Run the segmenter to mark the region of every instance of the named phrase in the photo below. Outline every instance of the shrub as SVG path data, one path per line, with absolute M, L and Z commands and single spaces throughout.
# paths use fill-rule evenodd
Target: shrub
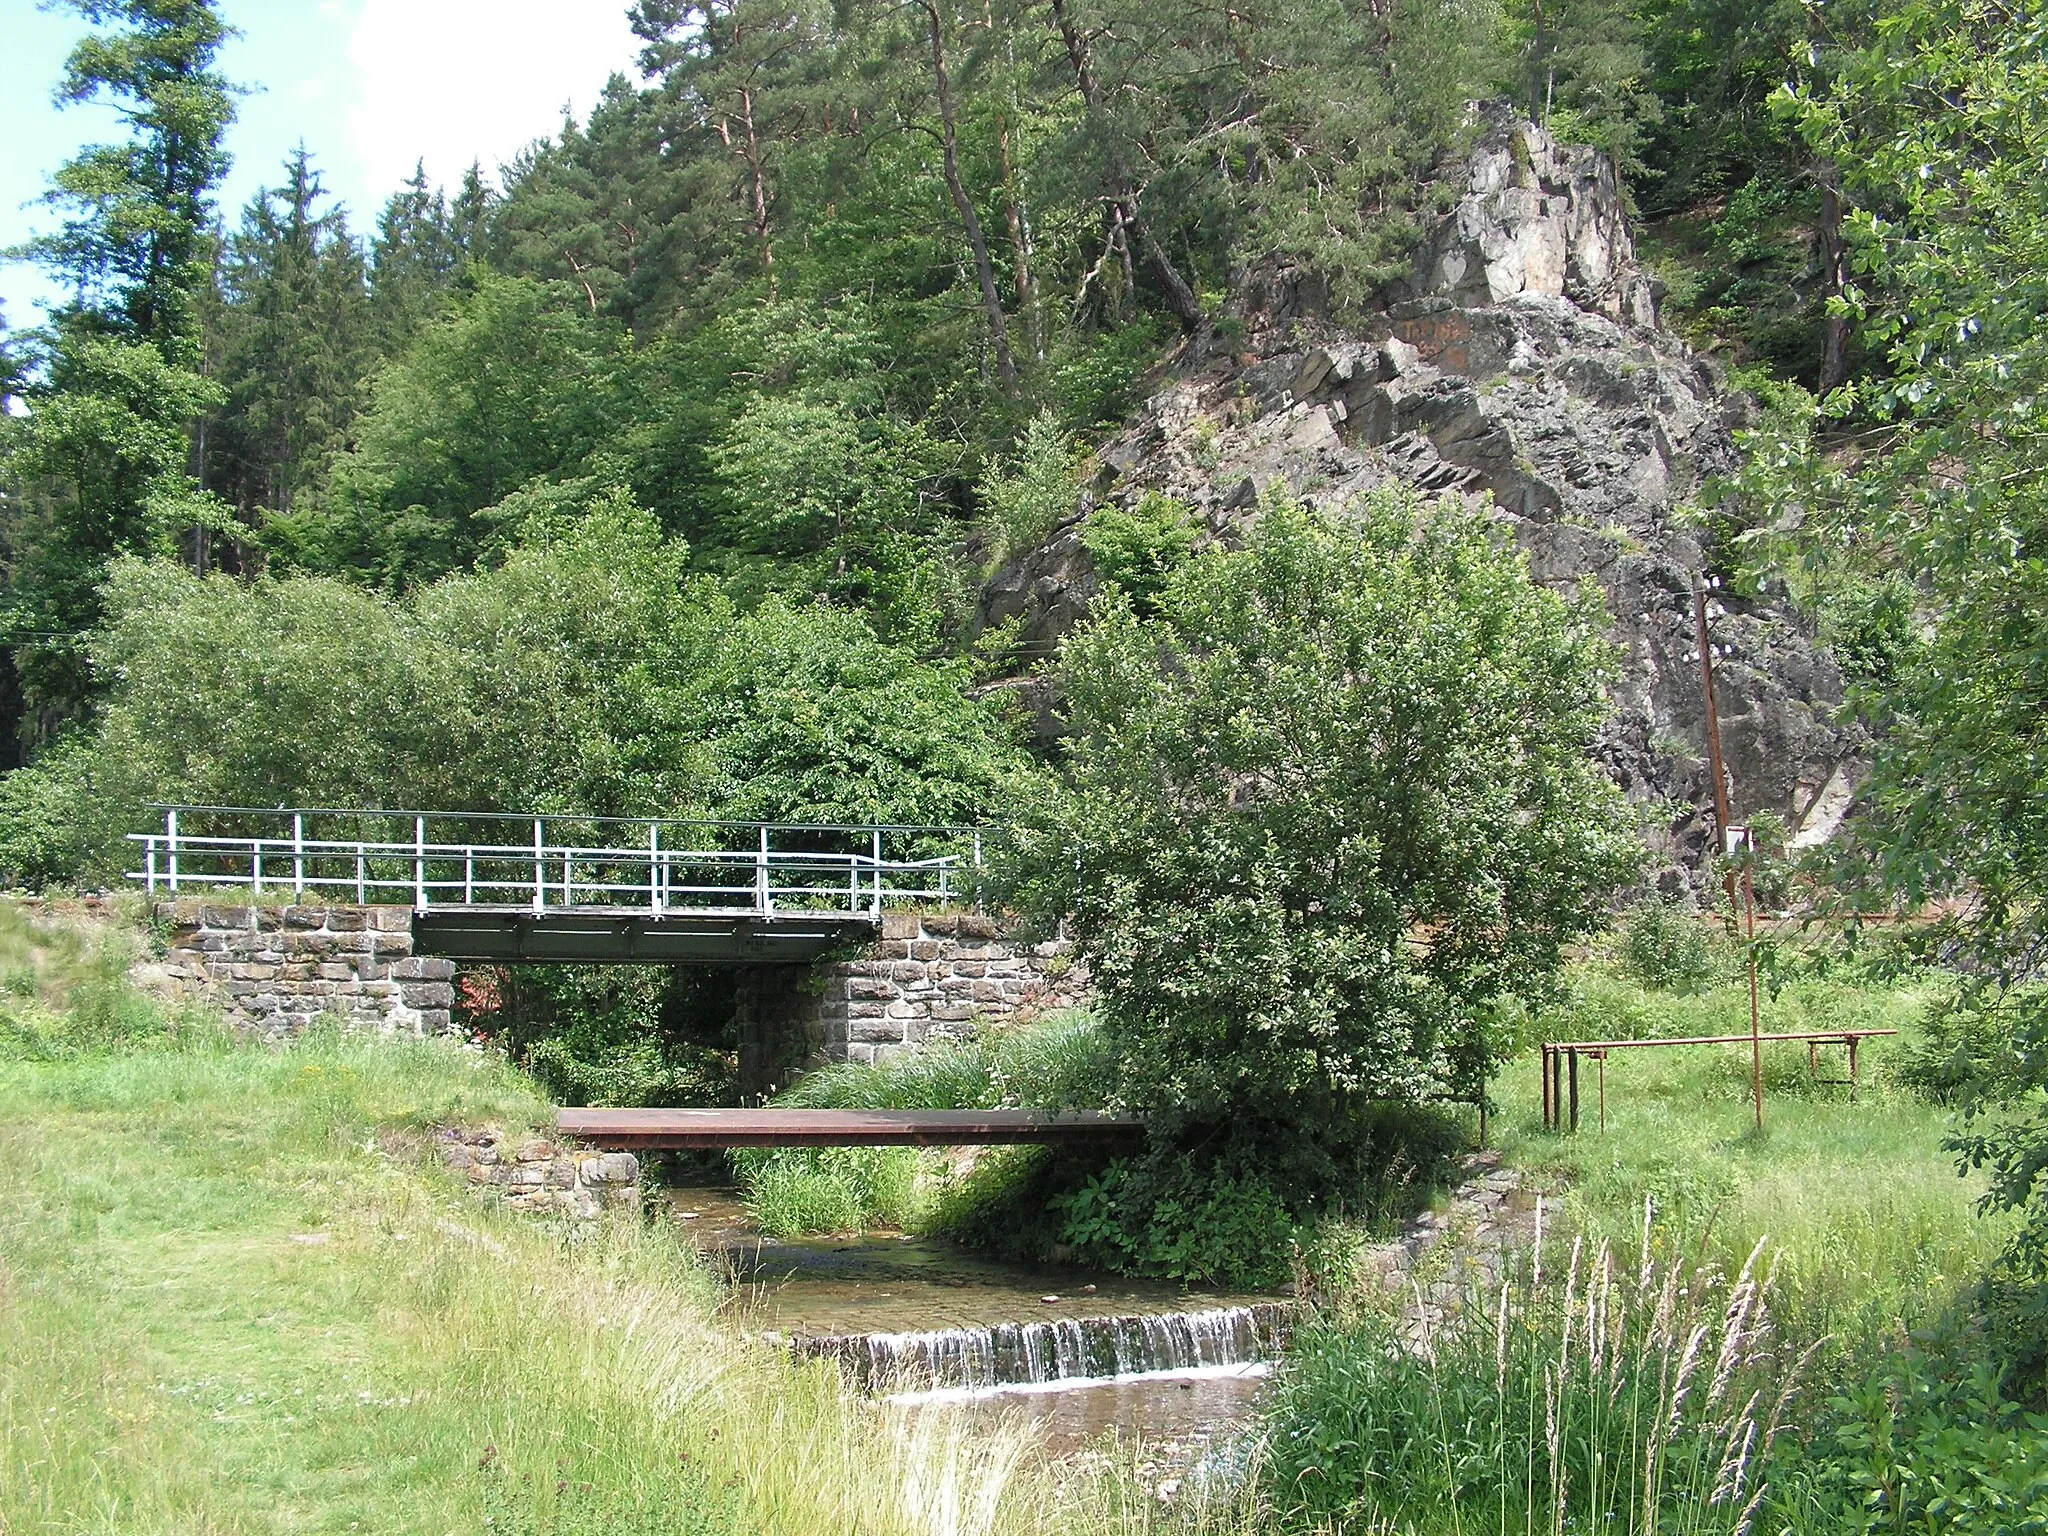
M 1622 972 L 1647 987 L 1673 991 L 1695 991 L 1709 981 L 1715 970 L 1709 939 L 1698 917 L 1684 904 L 1669 900 L 1651 900 L 1634 907 L 1624 921 L 1616 948 Z
M 1057 672 L 1072 725 L 1060 784 L 1022 818 L 1015 864 L 1018 899 L 1046 920 L 1068 913 L 1103 998 L 1098 1011 L 1119 1055 L 1119 1094 L 1166 1130 L 1260 1116 L 1305 1134 L 1346 1119 L 1356 1101 L 1477 1097 L 1494 1057 L 1492 1006 L 1502 995 L 1537 990 L 1555 973 L 1563 945 L 1598 924 L 1613 885 L 1640 857 L 1612 789 L 1586 751 L 1604 709 L 1599 683 L 1611 657 L 1594 614 L 1530 583 L 1524 561 L 1486 519 L 1458 508 L 1391 494 L 1354 505 L 1342 524 L 1283 501 L 1268 504 L 1244 551 L 1209 549 L 1178 569 L 1149 619 L 1113 592 L 1062 646 Z
M 1980 1340 L 1965 1342 L 1961 1368 L 1914 1350 L 1895 1352 L 1859 1379 L 1853 1379 L 1826 1402 L 1811 1440 L 1786 1455 L 1780 1515 L 1791 1529 L 1848 1536 L 1912 1531 L 1927 1536 L 2041 1536 L 2048 1531 L 2048 1417 L 2010 1399 Z

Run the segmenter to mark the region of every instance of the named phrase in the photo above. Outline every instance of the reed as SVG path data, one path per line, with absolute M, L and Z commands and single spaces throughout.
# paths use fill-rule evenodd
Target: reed
M 1432 1324 L 1417 1292 L 1400 1312 L 1370 1313 L 1305 1332 L 1278 1395 L 1266 1445 L 1264 1493 L 1284 1530 L 1398 1530 L 1420 1536 L 1528 1536 L 1594 1530 L 1625 1536 L 1748 1536 L 1765 1495 L 1769 1458 L 1811 1355 L 1784 1345 L 1774 1320 L 1774 1258 L 1760 1241 L 1737 1272 L 1661 1262 L 1652 1249 L 1649 1209 L 1635 1253 L 1574 1240 L 1567 1254 L 1542 1257 L 1491 1297 L 1473 1295 L 1444 1322 Z

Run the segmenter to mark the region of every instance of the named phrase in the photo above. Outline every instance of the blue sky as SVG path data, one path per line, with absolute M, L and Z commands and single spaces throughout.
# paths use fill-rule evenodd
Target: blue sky
M 564 105 L 585 113 L 612 71 L 631 72 L 637 46 L 624 19 L 627 0 L 221 0 L 221 13 L 244 34 L 223 50 L 222 69 L 255 91 L 242 99 L 227 143 L 235 162 L 219 201 L 230 222 L 257 188 L 277 182 L 279 162 L 301 140 L 310 151 L 326 188 L 349 207 L 354 228 L 366 231 L 384 200 L 423 156 L 430 179 L 452 186 L 473 159 L 490 171 L 559 125 Z M 112 112 L 96 107 L 54 108 L 50 95 L 67 53 L 86 26 L 74 13 L 32 0 L 0 1 L 0 249 L 52 225 L 55 213 L 36 204 L 52 171 L 82 144 L 119 135 Z M 0 312 L 11 329 L 33 324 L 55 292 L 34 267 L 0 262 Z

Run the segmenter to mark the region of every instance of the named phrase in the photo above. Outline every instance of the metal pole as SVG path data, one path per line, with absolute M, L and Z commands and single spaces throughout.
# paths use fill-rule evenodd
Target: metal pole
M 1718 842 L 1724 855 L 1728 852 L 1728 838 L 1731 828 L 1731 812 L 1718 723 L 1718 711 L 1712 651 L 1707 624 L 1705 589 L 1696 578 L 1693 588 L 1696 643 L 1700 660 L 1704 699 L 1706 732 Z M 1723 883 L 1732 909 L 1735 903 L 1735 879 L 1733 870 L 1725 871 Z
M 533 824 L 533 911 L 538 914 L 544 910 L 543 823 L 541 818 L 535 817 Z
M 1759 1134 L 1763 1129 L 1763 1100 L 1761 1078 L 1760 1018 L 1752 877 L 1750 864 L 1746 860 L 1743 868 L 1742 886 L 1748 958 L 1747 969 L 1751 1027 L 1753 1095 L 1755 1126 Z M 1744 828 L 1745 851 L 1753 851 L 1753 844 Z
M 983 911 L 984 867 L 982 833 L 977 827 L 973 837 L 973 854 L 975 877 L 975 912 L 980 915 Z M 1485 1146 L 1485 1111 L 1484 1092 L 1482 1088 L 1481 1107 L 1481 1146 Z
M 883 898 L 881 865 L 882 853 L 882 835 L 880 827 L 872 829 L 872 871 L 873 897 L 871 911 L 873 916 L 880 917 Z
M 661 912 L 663 905 L 660 887 L 659 840 L 659 822 L 649 822 L 649 885 L 651 910 L 657 914 Z
M 178 854 L 178 811 L 174 808 L 167 811 L 166 816 L 168 847 L 168 866 L 169 888 L 174 896 L 178 893 L 180 886 L 180 874 Z
M 474 844 L 465 844 L 464 855 L 464 905 L 474 905 Z
M 357 905 L 366 905 L 366 854 L 364 844 L 358 840 L 355 851 L 356 887 Z
M 1858 1090 L 1858 1056 L 1859 1036 L 1851 1034 L 1846 1037 L 1848 1055 L 1850 1096 L 1851 1104 L 1857 1102 Z
M 251 881 L 252 895 L 262 895 L 262 838 L 252 839 L 252 872 Z
M 1569 1129 L 1575 1135 L 1579 1128 L 1580 1115 L 1579 1108 L 1579 1054 L 1577 1050 L 1568 1050 L 1569 1084 Z
M 572 908 L 574 904 L 573 885 L 572 850 L 565 847 L 563 854 L 563 906 Z
M 294 897 L 295 901 L 302 901 L 304 889 L 303 828 L 303 816 L 301 812 L 294 811 L 293 816 L 293 859 Z
M 157 851 L 155 834 L 150 834 L 145 841 L 145 866 L 146 890 L 153 895 L 156 888 L 156 857 Z
M 759 848 L 756 870 L 756 910 L 764 914 L 771 910 L 769 863 L 769 828 L 764 823 L 759 830 Z
M 415 817 L 415 887 L 416 907 L 423 909 L 429 905 L 426 881 L 424 815 Z
M 1607 1054 L 1604 1050 L 1597 1054 L 1598 1072 L 1599 1122 L 1600 1134 L 1605 1135 L 1605 1065 Z

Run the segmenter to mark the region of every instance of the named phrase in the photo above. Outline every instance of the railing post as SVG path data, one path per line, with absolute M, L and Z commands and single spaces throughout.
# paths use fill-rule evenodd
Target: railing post
M 259 896 L 262 892 L 262 840 L 260 836 L 252 839 L 252 869 L 251 884 L 252 894 Z
M 304 894 L 303 818 L 302 812 L 294 811 L 293 816 L 293 865 L 294 899 L 302 903 Z
M 660 883 L 659 838 L 659 821 L 649 821 L 649 893 L 651 910 L 658 915 L 663 910 L 663 904 Z
M 772 911 L 769 865 L 769 827 L 764 823 L 759 830 L 759 848 L 756 865 L 756 910 L 764 915 Z
M 535 817 L 533 824 L 533 911 L 540 914 L 545 908 L 544 886 L 543 823 L 541 818 Z
M 416 907 L 422 909 L 429 905 L 426 881 L 425 854 L 425 816 L 415 816 L 415 889 Z
M 572 850 L 565 846 L 563 853 L 563 907 L 574 907 L 572 856 Z
M 166 812 L 168 851 L 168 865 L 169 887 L 174 896 L 179 892 L 180 876 L 178 853 L 178 811 L 174 807 Z
M 983 913 L 984 863 L 982 833 L 978 827 L 973 834 L 973 855 L 975 878 L 974 896 L 976 914 Z
M 367 905 L 366 850 L 363 841 L 357 840 L 355 847 L 355 873 L 357 906 Z
M 146 890 L 153 895 L 156 889 L 157 841 L 155 834 L 149 834 L 145 841 L 145 868 Z
M 872 829 L 872 882 L 873 894 L 870 913 L 877 918 L 881 915 L 883 902 L 882 872 L 881 868 L 882 852 L 882 835 L 880 827 Z
M 474 844 L 464 844 L 464 905 L 474 905 Z

